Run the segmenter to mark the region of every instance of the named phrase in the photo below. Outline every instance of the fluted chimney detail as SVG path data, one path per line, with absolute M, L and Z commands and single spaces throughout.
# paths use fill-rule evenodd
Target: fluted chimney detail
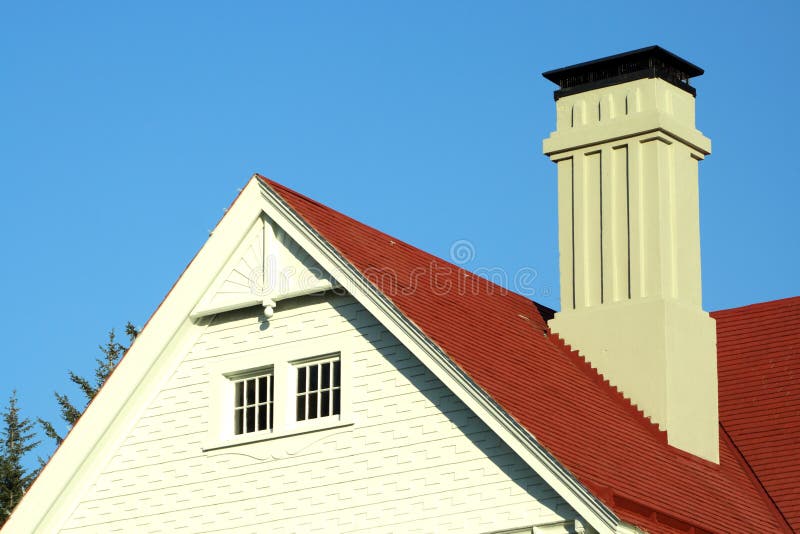
M 652 47 L 544 73 L 545 77 L 560 86 L 556 93 L 556 130 L 543 143 L 544 153 L 557 164 L 561 295 L 561 309 L 549 326 L 583 355 L 666 431 L 671 444 L 706 459 L 718 462 L 718 427 L 715 322 L 702 310 L 699 231 L 698 164 L 710 151 L 710 141 L 695 128 L 695 92 L 688 80 L 704 71 L 659 47 Z

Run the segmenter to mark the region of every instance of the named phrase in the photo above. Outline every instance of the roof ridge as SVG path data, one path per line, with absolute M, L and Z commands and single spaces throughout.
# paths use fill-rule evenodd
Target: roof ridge
M 547 335 L 551 342 L 572 359 L 575 364 L 594 382 L 603 388 L 615 402 L 642 422 L 649 431 L 658 439 L 664 443 L 668 443 L 667 438 L 667 432 L 656 423 L 615 385 L 591 364 L 586 357 L 577 350 L 572 348 L 559 334 L 552 331 L 548 325 Z

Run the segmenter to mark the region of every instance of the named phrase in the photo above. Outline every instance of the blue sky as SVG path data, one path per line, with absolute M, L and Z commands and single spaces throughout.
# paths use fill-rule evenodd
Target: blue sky
M 469 2 L 404 1 L 308 2 L 6 2 L 0 8 L 0 219 L 4 232 L 0 280 L 3 304 L 0 314 L 0 402 L 16 387 L 25 415 L 57 420 L 54 389 L 80 397 L 67 383 L 67 369 L 89 376 L 107 331 L 131 321 L 143 325 L 252 172 L 260 172 L 356 218 L 445 258 L 457 240 L 470 240 L 477 255 L 467 268 L 536 269 L 532 298 L 558 307 L 555 166 L 541 154 L 541 141 L 554 127 L 553 86 L 539 75 L 542 71 L 657 43 L 707 70 L 696 80 L 698 128 L 713 141 L 713 154 L 700 165 L 704 306 L 712 310 L 800 294 L 797 274 L 800 178 L 797 161 L 800 115 L 797 100 L 798 8 L 796 2 Z M 36 452 L 45 457 L 53 450 L 48 442 Z

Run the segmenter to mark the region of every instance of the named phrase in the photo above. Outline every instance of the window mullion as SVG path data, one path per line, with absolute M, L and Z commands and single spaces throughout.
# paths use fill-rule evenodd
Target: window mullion
M 322 368 L 322 364 L 316 364 L 317 369 L 318 385 L 317 383 L 318 388 L 318 392 L 316 396 L 316 413 L 318 418 L 322 416 L 321 409 L 321 400 L 322 394 L 321 390 L 322 380 L 321 374 Z
M 248 392 L 248 387 L 247 380 L 243 380 L 243 396 L 244 394 L 243 401 L 243 433 L 247 433 L 248 423 L 248 416 L 247 418 L 248 406 L 247 398 Z
M 307 420 L 309 417 L 310 409 L 309 411 L 310 403 L 310 375 L 311 375 L 309 366 L 306 366 L 305 379 L 304 405 L 305 411 L 305 419 Z

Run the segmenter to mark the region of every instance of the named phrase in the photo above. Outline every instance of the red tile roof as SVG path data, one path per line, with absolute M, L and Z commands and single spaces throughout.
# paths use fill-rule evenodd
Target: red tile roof
M 711 315 L 717 320 L 720 415 L 724 428 L 747 460 L 759 480 L 794 530 L 800 532 L 800 297 L 786 299 L 715 312 Z
M 712 464 L 669 446 L 658 429 L 636 411 L 587 364 L 547 331 L 546 321 L 553 311 L 337 212 L 266 178 L 262 178 L 290 207 L 393 302 L 395 306 L 563 464 L 573 475 L 622 519 L 652 532 L 781 532 L 789 529 L 750 471 L 742 457 L 723 432 L 720 438 L 720 465 Z

